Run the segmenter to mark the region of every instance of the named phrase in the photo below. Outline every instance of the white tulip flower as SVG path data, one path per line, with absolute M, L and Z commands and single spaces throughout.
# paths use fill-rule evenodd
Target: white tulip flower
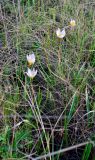
M 34 53 L 32 54 L 27 55 L 27 59 L 28 63 L 29 66 L 33 65 L 35 62 L 35 54 Z
M 76 25 L 76 24 L 75 20 L 72 20 L 71 18 L 70 25 L 71 27 L 75 27 Z
M 26 71 L 27 76 L 31 78 L 32 79 L 36 76 L 37 72 L 38 71 L 33 68 L 32 70 L 28 68 L 27 73 Z
M 56 30 L 56 34 L 58 38 L 62 38 L 65 37 L 66 33 L 64 28 L 61 32 L 60 28 L 59 28 Z

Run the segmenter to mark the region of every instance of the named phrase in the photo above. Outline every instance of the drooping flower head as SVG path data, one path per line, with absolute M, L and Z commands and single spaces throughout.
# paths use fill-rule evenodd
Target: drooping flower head
M 34 67 L 32 70 L 28 68 L 27 72 L 26 73 L 28 77 L 32 79 L 36 76 L 37 72 L 37 69 L 36 71 Z
M 27 61 L 29 66 L 33 65 L 35 62 L 35 57 L 34 53 L 32 54 L 27 55 Z
M 62 38 L 65 37 L 66 33 L 64 28 L 61 32 L 60 28 L 59 28 L 56 30 L 56 34 L 58 38 Z
M 71 27 L 75 27 L 76 25 L 76 24 L 75 20 L 72 20 L 71 18 L 70 25 Z

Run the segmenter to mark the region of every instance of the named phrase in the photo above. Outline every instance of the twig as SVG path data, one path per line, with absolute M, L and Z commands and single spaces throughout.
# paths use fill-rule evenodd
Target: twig
M 67 148 L 63 149 L 50 153 L 40 156 L 36 158 L 33 158 L 33 160 L 40 160 L 45 158 L 51 156 L 62 153 L 72 150 L 78 148 L 82 146 L 84 146 L 90 143 L 92 144 L 93 143 L 88 141 L 86 142 L 75 145 L 72 146 Z

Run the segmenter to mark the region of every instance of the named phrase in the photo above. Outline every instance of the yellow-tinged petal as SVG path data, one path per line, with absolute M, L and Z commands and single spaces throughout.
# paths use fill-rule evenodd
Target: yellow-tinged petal
M 73 27 L 77 26 L 76 25 L 76 24 L 75 20 L 71 20 L 70 22 L 70 26 Z
M 35 57 L 34 53 L 32 54 L 30 54 L 26 56 L 27 58 L 28 66 L 30 66 L 34 64 L 35 62 Z
M 66 33 L 64 28 L 61 32 L 60 28 L 59 28 L 56 30 L 56 34 L 58 38 L 62 38 L 65 37 Z

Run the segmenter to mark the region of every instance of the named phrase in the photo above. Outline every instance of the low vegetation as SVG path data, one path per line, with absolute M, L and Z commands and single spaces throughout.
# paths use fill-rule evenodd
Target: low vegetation
M 1 28 L 0 37 L 0 159 L 7 160 L 39 160 L 86 160 L 95 159 L 95 151 L 94 147 L 95 135 L 95 63 L 95 4 L 94 0 L 26 0 L 2 0 L 0 6 L 0 30 Z

